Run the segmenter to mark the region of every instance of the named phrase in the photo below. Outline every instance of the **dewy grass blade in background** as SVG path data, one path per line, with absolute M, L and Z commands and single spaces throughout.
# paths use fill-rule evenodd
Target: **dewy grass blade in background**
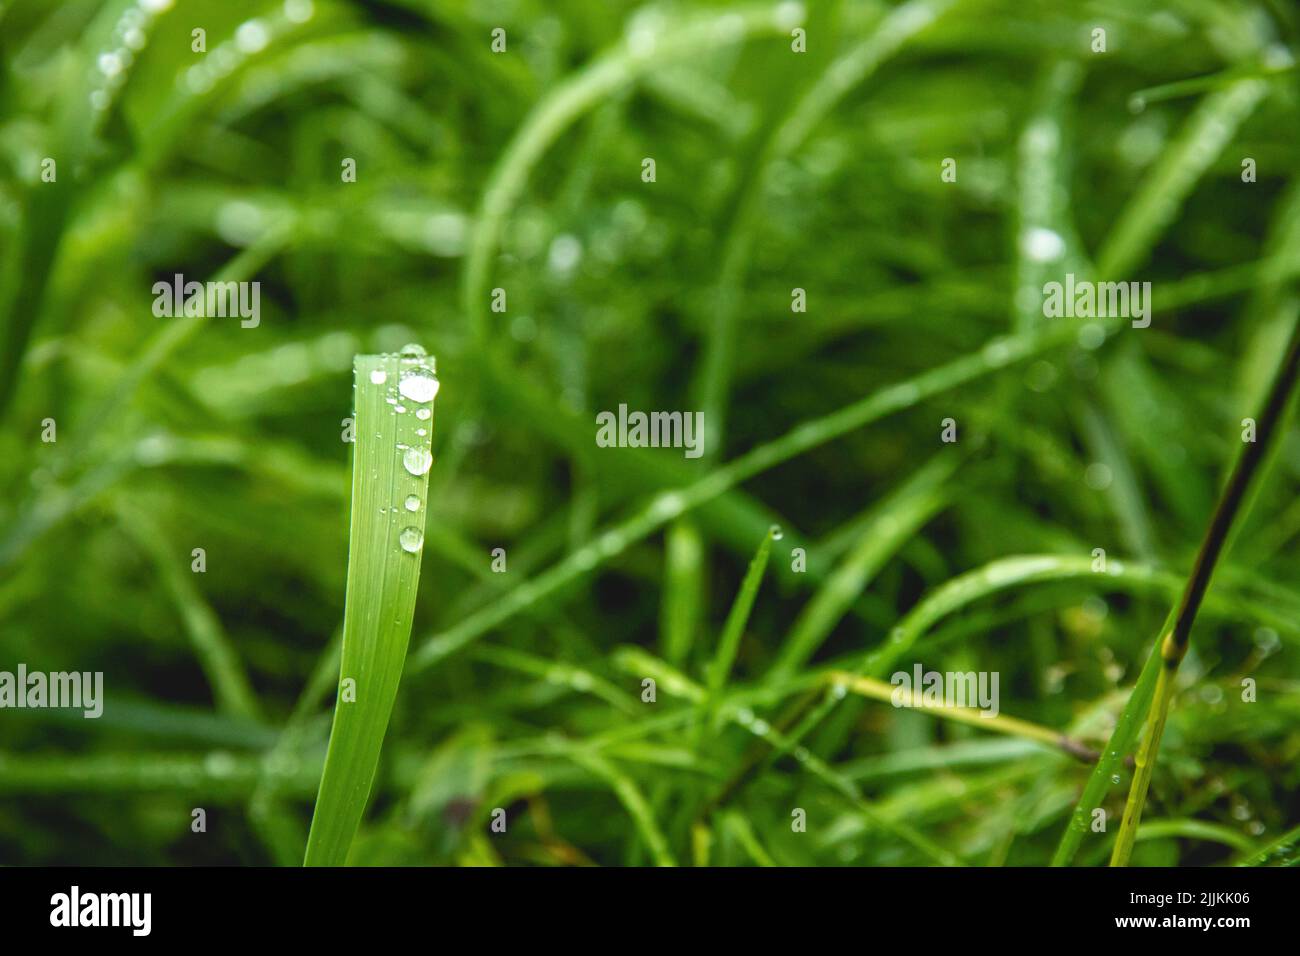
M 431 458 L 432 407 L 438 387 L 432 360 L 416 347 L 408 347 L 399 355 L 358 356 L 354 363 L 355 438 L 349 559 L 339 691 L 323 773 L 306 851 L 305 865 L 342 865 L 365 810 L 401 674 L 409 640 L 418 583 Z

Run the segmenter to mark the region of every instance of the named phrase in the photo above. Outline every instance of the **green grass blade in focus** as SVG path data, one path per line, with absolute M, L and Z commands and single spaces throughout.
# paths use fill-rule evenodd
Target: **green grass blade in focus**
M 431 455 L 432 405 L 438 386 L 432 360 L 410 346 L 401 354 L 358 356 L 354 362 L 355 437 L 349 558 L 339 691 L 322 778 L 306 850 L 305 865 L 344 865 L 369 797 L 408 646 L 418 582 Z

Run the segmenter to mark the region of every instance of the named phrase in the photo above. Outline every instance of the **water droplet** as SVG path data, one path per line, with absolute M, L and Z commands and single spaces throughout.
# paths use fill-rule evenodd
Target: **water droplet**
M 387 378 L 386 372 L 381 369 L 376 369 L 371 371 L 370 376 L 370 381 L 374 384 L 383 384 Z
M 993 367 L 1000 367 L 1008 363 L 1013 357 L 1013 351 L 1005 341 L 998 339 L 987 344 L 982 350 L 982 354 L 986 362 Z
M 1111 485 L 1113 478 L 1112 468 L 1103 463 L 1096 462 L 1088 465 L 1085 471 L 1084 478 L 1086 485 L 1093 490 L 1105 490 Z
M 672 492 L 662 494 L 655 499 L 651 506 L 651 513 L 658 519 L 666 520 L 681 513 L 685 507 L 685 502 L 679 494 Z
M 425 421 L 431 418 L 431 410 L 427 408 L 418 408 L 415 413 L 417 418 L 423 421 Z
M 241 52 L 247 54 L 255 54 L 264 49 L 270 41 L 271 36 L 266 24 L 259 20 L 255 19 L 244 22 L 236 31 L 235 38 L 236 45 Z
M 801 23 L 805 15 L 803 4 L 794 0 L 788 0 L 778 5 L 774 14 L 774 19 L 783 32 L 787 32 Z
M 1257 647 L 1262 654 L 1267 655 L 1274 653 L 1279 647 L 1281 642 L 1277 632 L 1273 629 L 1268 627 L 1260 627 L 1255 631 L 1254 638 Z
M 779 525 L 771 525 L 769 532 L 773 540 L 781 540 L 784 536 L 783 531 Z
M 548 267 L 556 276 L 565 277 L 571 274 L 581 260 L 583 252 L 582 245 L 578 238 L 570 234 L 562 234 L 555 237 L 550 246 L 548 257 Z
M 423 539 L 423 533 L 418 529 L 414 527 L 407 527 L 399 534 L 399 543 L 402 549 L 409 553 L 415 553 L 421 550 Z
M 1121 782 L 1121 778 L 1119 774 L 1112 774 L 1111 779 L 1112 784 L 1118 784 Z
M 439 381 L 425 370 L 421 369 L 406 374 L 401 378 L 398 390 L 402 396 L 414 402 L 424 404 L 433 400 L 439 389 Z
M 1058 372 L 1055 365 L 1045 360 L 1039 360 L 1029 367 L 1025 376 L 1025 380 L 1028 387 L 1035 392 L 1042 393 L 1050 390 L 1058 378 Z
M 430 469 L 432 462 L 432 456 L 429 450 L 422 448 L 414 447 L 406 450 L 403 455 L 403 465 L 409 473 L 417 476 L 426 474 Z
M 406 497 L 404 504 L 407 511 L 415 512 L 419 510 L 421 503 L 419 496 L 413 494 Z
M 287 19 L 294 23 L 302 23 L 310 19 L 314 11 L 314 6 L 311 0 L 286 0 L 284 7 L 284 12 Z
M 231 754 L 221 751 L 215 751 L 205 756 L 204 767 L 209 775 L 219 778 L 231 777 L 237 768 L 237 762 Z
M 1044 227 L 1031 227 L 1022 233 L 1020 245 L 1022 254 L 1033 262 L 1053 262 L 1062 258 L 1066 251 L 1066 243 L 1058 232 Z
M 409 343 L 400 348 L 400 354 L 405 357 L 409 356 L 414 357 L 418 356 L 422 357 L 428 354 L 423 347 L 416 343 Z
M 113 52 L 104 52 L 98 58 L 97 63 L 100 70 L 106 77 L 114 77 L 122 71 L 124 65 L 120 56 Z
M 1090 322 L 1081 326 L 1077 334 L 1077 341 L 1081 348 L 1091 351 L 1098 349 L 1106 340 L 1106 331 L 1104 327 L 1097 323 Z

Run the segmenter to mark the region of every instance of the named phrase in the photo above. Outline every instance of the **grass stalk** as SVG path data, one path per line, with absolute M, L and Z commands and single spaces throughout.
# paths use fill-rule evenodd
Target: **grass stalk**
M 702 727 L 713 722 L 716 715 L 718 702 L 739 650 L 741 640 L 768 563 L 772 543 L 777 532 L 774 527 L 763 538 L 749 566 L 726 619 L 715 655 L 707 670 L 704 710 L 706 720 L 701 721 Z
M 1245 854 L 1235 865 L 1248 867 L 1265 866 L 1277 866 L 1288 867 L 1300 865 L 1300 826 L 1297 826 L 1261 847 Z
M 1146 722 L 1146 733 L 1136 760 L 1136 768 L 1111 859 L 1111 866 L 1125 866 L 1130 859 L 1174 689 L 1176 674 L 1189 646 L 1192 627 L 1218 560 L 1223 551 L 1255 477 L 1259 473 L 1279 432 L 1300 372 L 1300 321 L 1296 325 L 1257 422 L 1256 441 L 1245 443 L 1217 505 L 1201 545 L 1181 599 L 1174 614 L 1172 627 L 1164 632 L 1158 646 L 1160 665 Z
M 926 703 L 920 690 L 914 688 L 909 694 L 907 706 L 934 716 L 1008 735 L 1036 741 L 1058 749 L 1075 758 L 1091 763 L 1097 759 L 1098 754 L 1090 748 L 1066 734 L 1029 721 L 1001 714 L 988 715 L 975 708 Z M 833 671 L 826 674 L 826 682 L 834 686 L 842 686 L 850 692 L 877 701 L 893 703 L 898 687 L 880 680 L 843 671 Z
M 431 457 L 432 417 L 416 417 L 431 406 L 436 389 L 432 360 L 408 348 L 401 354 L 358 356 L 354 363 L 355 439 L 349 556 L 339 694 L 305 856 L 305 865 L 344 865 L 370 794 L 403 667 L 411 630 L 421 559 Z
M 681 665 L 689 655 L 700 627 L 704 599 L 707 550 L 703 536 L 693 520 L 686 518 L 669 525 L 665 540 L 664 594 L 661 609 L 661 639 L 664 656 L 672 664 Z
M 182 550 L 174 548 L 145 514 L 120 500 L 115 503 L 115 510 L 124 531 L 148 556 L 157 571 L 159 579 L 181 616 L 186 634 L 211 688 L 214 700 L 219 710 L 224 713 L 256 720 L 261 718 L 260 708 L 240 656 L 228 638 L 216 614 L 196 586 L 193 575 L 185 565 L 189 558 Z

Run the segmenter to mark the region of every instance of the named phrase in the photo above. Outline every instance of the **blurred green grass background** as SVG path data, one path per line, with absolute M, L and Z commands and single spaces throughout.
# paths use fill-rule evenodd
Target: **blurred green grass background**
M 441 388 L 416 627 L 371 810 L 351 860 L 369 864 L 931 864 L 1045 864 L 1057 843 L 1089 767 L 1053 748 L 850 695 L 791 753 L 774 755 L 763 733 L 830 669 L 853 667 L 905 620 L 918 626 L 902 668 L 999 672 L 1002 712 L 1101 746 L 1187 569 L 1230 461 L 1300 310 L 1300 138 L 1295 65 L 1300 13 L 1282 0 L 1055 3 L 939 0 L 732 4 L 584 2 L 0 2 L 0 667 L 105 672 L 104 717 L 49 711 L 0 711 L 0 864 L 299 863 L 329 725 L 346 568 L 351 356 L 420 342 L 437 357 Z M 1300 445 L 1292 428 L 1211 593 L 1175 703 L 1134 863 L 1197 865 L 1237 861 L 1297 826 Z M 1040 288 L 1066 273 L 1153 283 L 1151 328 L 1042 317 Z M 596 447 L 594 418 L 618 407 L 706 412 L 706 454 Z M 261 282 L 261 323 L 155 318 L 152 285 L 174 276 Z M 715 723 L 694 699 L 747 565 L 771 523 L 781 527 Z M 807 442 L 699 507 L 615 539 L 603 532 L 808 422 Z M 955 577 L 1003 561 L 934 618 L 913 611 Z M 1107 796 L 1110 833 L 1088 833 L 1077 862 L 1104 862 L 1129 779 Z M 838 428 L 834 412 L 921 376 L 856 427 Z M 773 670 L 794 634 L 810 653 Z M 1009 556 L 1059 555 L 1060 573 Z M 1099 547 L 1113 564 L 1101 579 L 1088 566 Z M 944 418 L 958 422 L 956 445 L 939 441 Z M 190 573 L 192 548 L 206 550 L 207 572 Z

